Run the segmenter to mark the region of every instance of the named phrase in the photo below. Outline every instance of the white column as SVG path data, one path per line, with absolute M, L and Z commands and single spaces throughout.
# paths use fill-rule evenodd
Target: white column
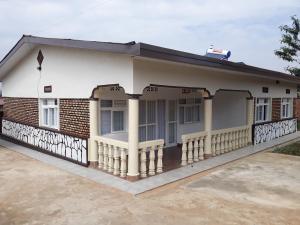
M 96 142 L 94 138 L 98 135 L 98 120 L 97 115 L 98 111 L 97 108 L 98 104 L 98 100 L 92 99 L 89 102 L 89 110 L 90 118 L 89 116 L 90 130 L 90 137 L 88 141 L 89 142 L 88 147 L 88 160 L 90 161 L 91 165 L 92 166 L 96 166 L 98 159 L 98 147 Z
M 207 135 L 205 139 L 204 150 L 204 158 L 208 158 L 212 156 L 211 145 L 211 139 L 212 121 L 212 97 L 207 97 L 209 98 L 204 98 L 204 129 L 207 133 Z
M 133 95 L 132 94 L 128 100 L 128 143 L 129 147 L 128 152 L 128 174 L 127 172 L 128 179 L 137 179 L 139 174 L 139 161 L 138 146 L 139 140 L 138 142 L 139 118 L 139 103 L 138 96 Z
M 252 141 L 252 127 L 254 120 L 254 99 L 252 98 L 247 98 L 247 124 L 249 128 L 248 133 L 248 142 L 251 143 Z

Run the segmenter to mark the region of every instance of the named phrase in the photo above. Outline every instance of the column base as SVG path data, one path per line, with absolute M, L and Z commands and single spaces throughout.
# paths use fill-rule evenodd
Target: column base
M 98 168 L 98 162 L 96 161 L 90 161 L 89 163 L 89 167 L 94 168 Z
M 129 181 L 133 182 L 136 181 L 140 179 L 140 176 L 139 175 L 133 176 L 131 176 L 127 175 L 126 179 Z
M 207 159 L 212 157 L 212 154 L 204 154 L 204 159 Z

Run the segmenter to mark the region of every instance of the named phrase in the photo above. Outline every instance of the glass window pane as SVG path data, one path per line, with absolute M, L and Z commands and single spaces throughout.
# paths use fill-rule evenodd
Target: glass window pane
M 43 123 L 44 125 L 48 125 L 48 109 L 43 109 Z
M 186 99 L 179 99 L 179 104 L 186 104 Z
M 112 107 L 112 100 L 101 100 L 101 107 Z
M 184 107 L 180 107 L 179 110 L 179 120 L 180 124 L 183 124 L 184 122 Z
M 187 106 L 189 107 L 185 107 L 185 122 L 192 122 L 193 118 L 193 107 L 191 106 Z
M 176 101 L 174 100 L 170 100 L 169 103 L 169 121 L 176 121 Z
M 264 107 L 263 110 L 263 120 L 266 121 L 268 120 L 268 115 L 267 114 L 268 112 L 267 105 L 262 106 Z
M 49 111 L 49 126 L 54 126 L 54 108 L 50 108 Z
M 141 126 L 143 127 L 139 127 L 139 140 L 140 142 L 145 141 L 146 141 L 146 126 Z
M 148 101 L 147 104 L 147 124 L 157 123 L 156 122 L 156 105 L 155 103 L 157 102 L 153 101 Z
M 123 131 L 124 129 L 124 112 L 122 111 L 113 111 L 113 131 Z
M 146 102 L 145 100 L 141 100 L 139 103 L 139 124 L 141 125 L 146 124 Z
M 103 135 L 109 133 L 111 133 L 111 111 L 109 110 L 101 110 L 101 134 Z
M 195 104 L 201 104 L 201 98 L 195 98 Z
M 148 126 L 147 127 L 147 140 L 152 140 L 156 139 L 156 126 L 154 125 L 150 125 Z
M 126 100 L 114 100 L 114 107 L 126 107 Z
M 168 142 L 171 143 L 175 143 L 176 141 L 176 123 L 169 123 L 169 138 Z
M 200 121 L 200 105 L 195 105 L 194 108 L 194 121 L 198 121 L 196 122 Z

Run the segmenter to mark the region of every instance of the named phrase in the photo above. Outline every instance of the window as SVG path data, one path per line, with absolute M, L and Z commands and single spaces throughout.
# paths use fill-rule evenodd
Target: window
M 102 135 L 115 132 L 120 132 L 125 130 L 125 125 L 124 127 L 125 120 L 125 116 L 126 100 L 101 100 L 100 104 L 101 110 L 101 114 L 100 118 L 101 122 L 101 133 Z
M 282 98 L 281 107 L 281 118 L 287 118 L 292 117 L 292 99 L 290 98 Z
M 200 110 L 201 98 L 188 98 L 186 99 L 179 99 L 179 120 L 180 124 L 191 123 L 199 122 L 200 120 Z
M 156 139 L 156 129 L 157 125 L 156 110 L 156 101 L 153 101 L 155 100 L 149 101 L 141 100 L 139 103 L 139 140 L 141 141 L 152 140 Z
M 58 100 L 56 99 L 42 99 L 41 102 L 41 125 L 47 127 L 51 128 L 58 129 L 58 122 L 59 118 L 58 111 Z
M 270 115 L 270 99 L 266 98 L 257 98 L 256 103 L 256 122 L 264 122 L 269 121 Z

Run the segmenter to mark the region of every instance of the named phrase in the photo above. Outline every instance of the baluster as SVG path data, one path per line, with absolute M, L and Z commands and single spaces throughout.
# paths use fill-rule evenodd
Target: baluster
M 146 160 L 146 148 L 142 148 L 141 151 L 140 160 L 140 164 L 141 162 L 140 167 L 141 177 L 147 177 L 146 162 L 147 158 Z
M 191 139 L 189 139 L 188 146 L 188 161 L 189 165 L 191 163 L 193 163 L 193 140 Z
M 104 154 L 103 169 L 103 170 L 107 170 L 108 168 L 108 144 L 104 143 L 104 153 L 102 154 Z
M 238 146 L 238 131 L 235 131 L 235 149 L 236 149 L 240 148 Z
M 204 138 L 206 137 L 200 137 L 200 141 L 199 146 L 200 144 L 199 149 L 199 160 L 204 160 Z
M 239 148 L 243 147 L 242 146 L 242 131 L 240 130 L 238 131 L 239 141 Z
M 181 165 L 183 166 L 187 165 L 187 144 L 185 140 L 183 140 L 182 146 L 182 150 Z
M 211 145 L 212 152 L 212 156 L 216 156 L 216 147 L 215 149 L 216 145 L 216 142 L 215 135 L 212 135 L 212 147 Z
M 235 131 L 233 131 L 232 134 L 232 150 L 235 150 Z
M 237 139 L 237 150 L 240 146 L 240 136 L 239 131 L 240 130 L 236 131 Z
M 245 131 L 244 143 L 246 147 L 248 144 L 248 135 L 249 137 L 248 132 L 248 128 L 246 128 Z
M 163 146 L 161 145 L 158 146 L 158 150 L 157 157 L 158 157 L 157 162 L 157 168 L 156 172 L 158 173 L 162 173 L 163 171 L 163 165 L 162 161 L 163 157 Z
M 228 133 L 224 133 L 224 153 L 227 153 L 228 151 Z
M 155 146 L 150 146 L 150 151 L 149 160 L 150 158 L 149 167 L 149 175 L 155 175 Z
M 232 149 L 232 134 L 230 131 L 228 134 L 228 151 L 229 153 Z
M 121 150 L 121 164 L 120 173 L 120 177 L 126 177 L 127 171 L 127 159 L 126 150 L 127 149 L 123 148 Z
M 220 151 L 221 154 L 225 153 L 224 152 L 224 134 L 220 134 L 221 138 Z
M 199 138 L 195 138 L 194 143 L 194 159 L 192 159 L 196 162 L 199 161 L 199 142 L 198 144 Z
M 245 145 L 245 130 L 243 130 L 245 129 L 241 130 L 241 147 L 244 147 Z
M 113 145 L 109 145 L 108 158 L 108 172 L 113 172 L 113 165 L 114 167 L 113 163 L 113 159 L 114 147 Z
M 103 163 L 104 159 L 103 154 L 103 143 L 99 141 L 98 144 L 98 168 L 101 168 L 99 169 L 103 168 Z
M 220 138 L 220 134 L 217 134 L 216 139 L 217 137 L 216 151 L 216 155 L 220 155 L 220 142 L 221 142 Z
M 120 161 L 119 156 L 120 158 L 119 150 L 120 148 L 119 147 L 115 147 L 114 152 L 114 170 L 113 174 L 115 175 L 119 175 L 120 173 Z

